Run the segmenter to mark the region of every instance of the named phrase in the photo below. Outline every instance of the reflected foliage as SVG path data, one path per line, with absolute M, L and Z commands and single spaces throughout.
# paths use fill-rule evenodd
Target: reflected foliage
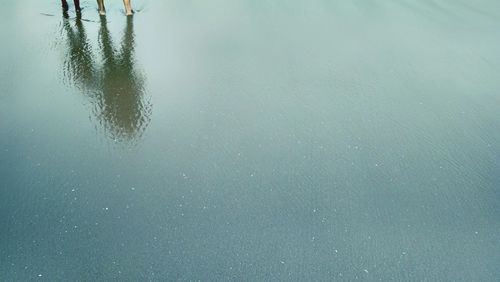
M 113 139 L 117 141 L 137 141 L 142 135 L 150 121 L 151 111 L 151 104 L 145 98 L 145 79 L 143 74 L 137 70 L 134 51 L 135 45 L 135 38 L 133 26 L 133 17 L 128 17 L 122 39 L 117 49 L 114 44 L 105 17 L 101 17 L 98 38 L 98 47 L 100 58 L 94 54 L 94 50 L 88 38 L 80 15 L 73 21 L 64 13 L 63 26 L 64 33 L 67 39 L 68 49 L 64 64 L 64 75 L 66 82 L 79 89 L 90 98 L 93 110 L 93 115 L 104 130 Z

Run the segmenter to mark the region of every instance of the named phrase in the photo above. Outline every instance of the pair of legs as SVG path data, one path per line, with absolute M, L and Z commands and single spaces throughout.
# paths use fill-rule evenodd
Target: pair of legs
M 129 0 L 123 0 L 126 12 L 127 15 L 131 15 L 133 14 L 131 5 L 131 1 Z M 98 4 L 99 11 L 100 15 L 105 15 L 105 11 L 104 0 L 97 0 Z
M 81 11 L 80 4 L 80 0 L 74 0 L 75 9 L 78 13 L 79 12 Z M 60 0 L 62 1 L 62 5 L 63 9 L 65 12 L 68 11 L 69 7 L 68 6 L 67 0 Z

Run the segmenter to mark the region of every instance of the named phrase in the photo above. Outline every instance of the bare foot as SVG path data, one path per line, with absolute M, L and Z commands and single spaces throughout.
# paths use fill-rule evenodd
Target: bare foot
M 128 16 L 132 16 L 134 12 L 131 6 L 130 5 L 126 5 L 125 9 L 126 11 L 126 15 Z
M 133 15 L 133 12 L 131 4 L 131 0 L 123 0 L 124 8 L 125 6 L 126 15 L 129 16 Z
M 105 10 L 99 10 L 99 14 L 102 16 L 105 16 L 106 14 Z

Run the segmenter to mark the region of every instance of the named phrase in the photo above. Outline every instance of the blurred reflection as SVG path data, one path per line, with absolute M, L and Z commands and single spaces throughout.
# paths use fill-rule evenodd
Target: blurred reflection
M 67 37 L 69 48 L 64 65 L 64 74 L 69 83 L 78 88 L 90 98 L 93 108 L 93 114 L 104 130 L 113 139 L 117 141 L 136 141 L 141 137 L 150 120 L 151 110 L 151 105 L 144 97 L 145 84 L 143 75 L 136 69 L 134 56 L 135 40 L 133 29 L 133 18 L 128 16 L 122 40 L 118 49 L 114 46 L 111 35 L 108 29 L 106 18 L 101 16 L 99 32 L 99 50 L 102 57 L 102 63 L 97 64 L 98 60 L 95 60 L 92 46 L 89 42 L 82 22 L 81 15 L 76 16 L 74 28 L 66 13 L 64 15 L 63 28 Z
M 82 90 L 85 90 L 95 83 L 96 79 L 96 74 L 93 57 L 91 44 L 88 42 L 85 30 L 84 29 L 81 18 L 81 14 L 78 14 L 75 22 L 75 29 L 72 28 L 67 11 L 62 15 L 64 16 L 63 27 L 66 33 L 69 46 L 68 54 L 65 59 L 64 66 L 65 76 L 69 81 Z

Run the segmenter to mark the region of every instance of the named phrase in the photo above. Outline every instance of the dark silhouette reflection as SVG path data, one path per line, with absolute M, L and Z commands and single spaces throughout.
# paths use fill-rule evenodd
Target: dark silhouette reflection
M 91 44 L 88 42 L 86 33 L 83 26 L 81 18 L 81 14 L 77 15 L 75 23 L 75 29 L 73 29 L 67 13 L 65 12 L 63 15 L 65 19 L 63 22 L 63 28 L 67 35 L 69 46 L 68 54 L 64 63 L 65 77 L 69 80 L 68 82 L 73 84 L 84 91 L 96 82 L 96 71 L 93 57 Z
M 128 16 L 122 40 L 118 48 L 115 48 L 107 24 L 106 17 L 101 17 L 99 32 L 99 50 L 103 60 L 98 64 L 93 53 L 93 49 L 87 37 L 81 17 L 77 15 L 74 28 L 66 14 L 63 25 L 67 38 L 69 48 L 64 65 L 65 78 L 89 97 L 93 107 L 93 114 L 106 133 L 113 139 L 117 141 L 137 141 L 142 135 L 150 120 L 151 110 L 151 105 L 145 98 L 145 85 L 144 76 L 137 70 L 134 57 L 135 39 L 133 28 L 133 18 Z

